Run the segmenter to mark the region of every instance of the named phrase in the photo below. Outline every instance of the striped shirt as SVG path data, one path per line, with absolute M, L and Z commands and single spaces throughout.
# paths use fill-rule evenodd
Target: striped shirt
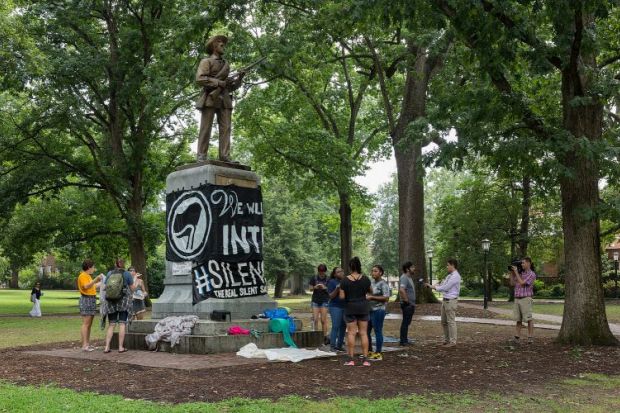
M 521 279 L 526 283 L 522 285 L 517 282 L 515 276 L 515 288 L 514 292 L 515 298 L 533 297 L 533 292 L 534 282 L 536 278 L 536 274 L 531 270 L 527 270 L 520 274 Z

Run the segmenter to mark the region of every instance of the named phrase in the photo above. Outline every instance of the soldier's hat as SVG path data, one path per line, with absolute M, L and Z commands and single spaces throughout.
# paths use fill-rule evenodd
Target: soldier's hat
M 208 40 L 206 44 L 206 49 L 207 53 L 212 54 L 213 52 L 213 47 L 216 41 L 222 41 L 226 45 L 228 41 L 228 37 L 223 35 L 215 35 Z

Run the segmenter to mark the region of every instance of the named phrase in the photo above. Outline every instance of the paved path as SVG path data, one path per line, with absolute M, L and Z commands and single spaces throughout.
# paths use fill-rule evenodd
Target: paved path
M 461 317 L 456 317 L 456 321 L 466 323 L 472 323 L 496 325 L 507 326 L 514 326 L 515 322 L 509 319 Z M 554 330 L 559 330 L 562 320 L 561 316 L 533 313 L 534 319 L 547 321 L 554 324 L 536 323 L 535 328 Z M 488 311 L 498 314 L 508 315 L 512 315 L 512 310 L 503 308 L 489 307 Z M 423 321 L 441 321 L 441 316 L 418 316 L 414 315 L 413 319 Z M 609 323 L 611 331 L 615 336 L 620 336 L 620 324 Z M 459 307 L 467 308 L 480 309 L 480 306 L 468 303 L 463 303 L 459 302 Z M 402 319 L 402 314 L 398 313 L 391 313 L 386 315 L 386 319 Z

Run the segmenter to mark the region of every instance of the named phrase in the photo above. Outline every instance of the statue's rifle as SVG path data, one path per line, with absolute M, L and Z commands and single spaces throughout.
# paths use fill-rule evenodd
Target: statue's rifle
M 230 74 L 229 73 L 228 79 L 234 80 L 235 78 L 239 77 L 242 73 L 244 74 L 248 72 L 255 67 L 267 59 L 267 57 L 265 56 L 245 67 L 241 69 Z

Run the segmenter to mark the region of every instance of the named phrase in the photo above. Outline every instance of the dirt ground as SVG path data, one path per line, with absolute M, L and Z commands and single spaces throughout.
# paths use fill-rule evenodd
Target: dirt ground
M 404 394 L 432 392 L 490 391 L 502 393 L 527 392 L 527 383 L 543 385 L 557 379 L 575 377 L 585 373 L 599 373 L 616 374 L 620 371 L 620 348 L 589 347 L 585 348 L 573 348 L 560 346 L 553 343 L 556 332 L 539 330 L 534 344 L 511 347 L 507 343 L 513 332 L 512 328 L 472 324 L 459 324 L 459 346 L 449 349 L 442 349 L 437 346 L 442 334 L 440 323 L 415 321 L 410 328 L 410 337 L 416 339 L 416 344 L 401 352 L 385 353 L 383 361 L 373 362 L 371 367 L 344 367 L 344 356 L 293 363 L 268 363 L 262 362 L 225 367 L 212 367 L 192 371 L 138 366 L 111 361 L 85 360 L 34 355 L 25 351 L 73 347 L 78 343 L 60 343 L 0 350 L 0 377 L 13 383 L 41 385 L 53 383 L 58 386 L 107 394 L 120 394 L 126 397 L 170 402 L 213 401 L 234 397 L 267 398 L 275 399 L 287 395 L 298 395 L 315 399 L 321 399 L 339 396 L 357 396 L 369 398 L 381 398 Z M 396 336 L 400 320 L 386 320 L 386 335 Z M 420 306 L 418 314 L 435 314 L 436 306 Z M 467 311 L 459 311 L 460 316 L 477 316 Z

